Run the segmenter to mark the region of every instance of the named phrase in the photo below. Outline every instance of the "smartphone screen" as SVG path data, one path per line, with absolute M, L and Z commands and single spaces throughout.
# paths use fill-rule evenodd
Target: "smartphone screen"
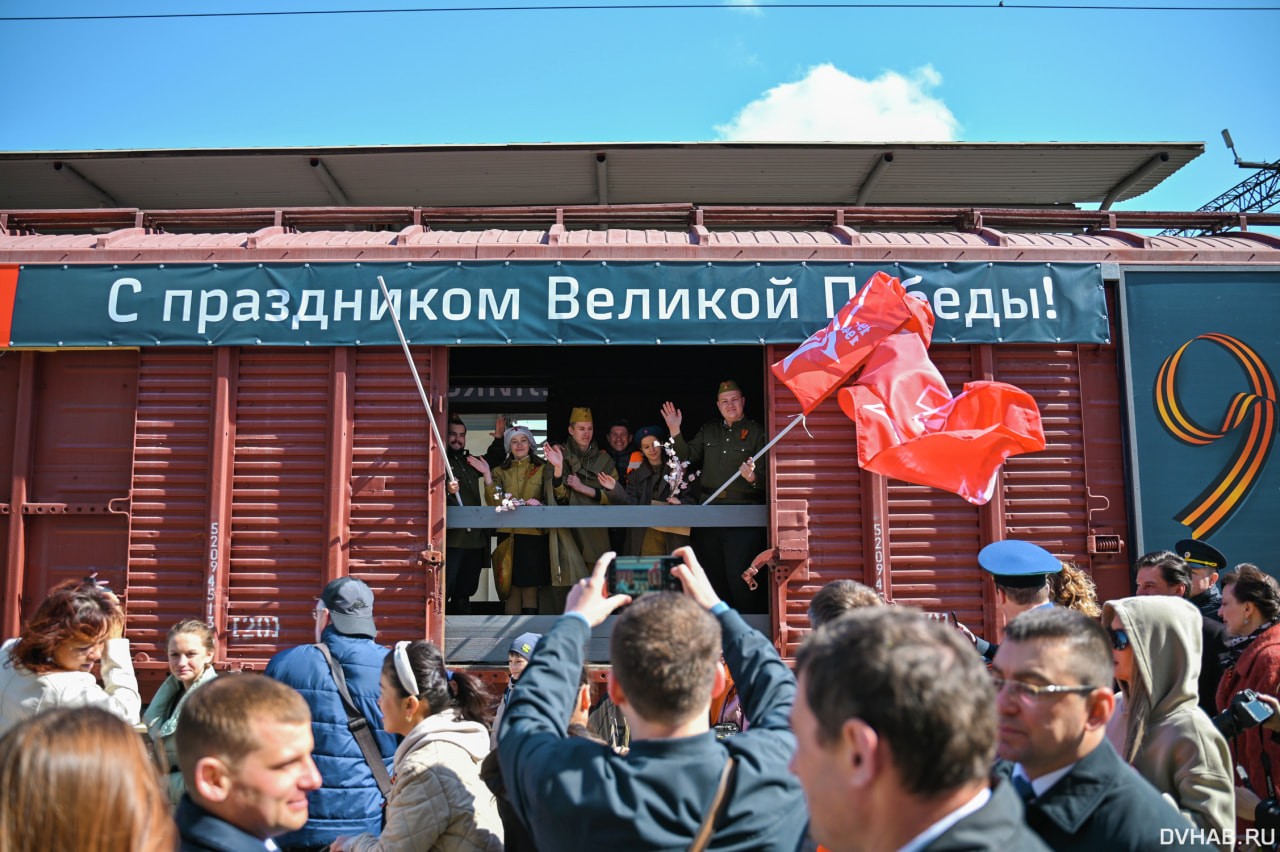
M 679 591 L 683 588 L 679 580 L 671 575 L 671 569 L 683 562 L 679 557 L 667 556 L 650 557 L 618 556 L 610 564 L 606 572 L 608 594 L 625 594 L 636 597 L 649 592 L 660 591 Z

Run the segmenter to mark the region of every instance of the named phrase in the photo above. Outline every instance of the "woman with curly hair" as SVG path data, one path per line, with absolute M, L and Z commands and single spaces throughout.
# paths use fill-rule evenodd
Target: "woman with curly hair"
M 124 613 L 115 595 L 95 582 L 71 580 L 56 585 L 17 638 L 0 645 L 0 733 L 32 715 L 60 706 L 100 706 L 132 725 L 140 724 L 141 699 L 131 659 L 128 639 L 124 639 Z M 104 686 L 100 687 L 91 670 L 100 662 Z
M 65 707 L 36 715 L 13 726 L 0 740 L 0 848 L 8 852 L 173 852 L 177 847 L 177 831 L 153 764 L 147 757 L 139 737 L 118 717 L 99 708 Z
M 491 749 L 487 726 L 490 699 L 480 680 L 465 672 L 448 673 L 440 649 L 429 641 L 398 642 L 383 664 L 380 700 L 384 731 L 404 736 L 394 758 L 392 787 L 387 797 L 384 827 L 380 834 L 337 838 L 329 849 L 334 852 L 502 852 L 503 829 L 495 797 L 480 778 L 480 765 Z
M 1056 606 L 1081 612 L 1093 618 L 1100 618 L 1101 610 L 1097 601 L 1095 584 L 1091 577 L 1083 571 L 1073 562 L 1063 561 L 1062 570 L 1059 574 L 1050 575 L 1052 601 Z

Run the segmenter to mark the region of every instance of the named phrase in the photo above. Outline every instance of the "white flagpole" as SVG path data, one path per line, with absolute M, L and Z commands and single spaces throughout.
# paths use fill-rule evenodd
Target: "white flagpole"
M 796 417 L 755 455 L 751 457 L 753 462 L 762 457 L 783 437 L 798 424 L 804 421 L 804 415 L 796 416 Z M 708 505 L 718 496 L 734 481 L 742 474 L 740 468 L 709 497 L 700 505 Z
M 447 454 L 432 412 L 429 401 L 412 357 L 410 349 L 389 296 L 389 292 L 382 276 L 377 276 L 378 280 L 386 301 L 386 312 L 391 316 L 404 351 L 411 373 L 427 414 L 429 423 L 444 463 L 444 468 L 449 483 L 455 482 L 456 478 L 452 471 Z M 460 491 L 454 495 L 457 499 L 460 506 L 464 505 Z

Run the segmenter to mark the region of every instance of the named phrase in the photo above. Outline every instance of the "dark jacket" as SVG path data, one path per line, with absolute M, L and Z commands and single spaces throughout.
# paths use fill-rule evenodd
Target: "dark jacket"
M 1227 652 L 1227 642 L 1230 637 L 1223 622 L 1202 617 L 1202 643 L 1201 668 L 1198 680 L 1199 706 L 1212 718 L 1217 712 L 1217 690 L 1224 671 L 1221 657 Z
M 730 426 L 722 419 L 706 422 L 694 437 L 686 441 L 682 433 L 674 438 L 675 453 L 683 460 L 691 463 L 690 471 L 702 470 L 695 484 L 701 489 L 699 502 L 708 497 L 731 477 L 749 457 L 755 456 L 768 442 L 764 427 L 754 421 L 742 419 Z M 716 498 L 713 505 L 761 504 L 765 502 L 765 482 L 767 478 L 767 458 L 757 458 L 755 464 L 755 483 L 749 483 L 740 476 Z
M 655 469 L 645 460 L 632 472 L 624 487 L 621 482 L 607 493 L 611 504 L 637 505 L 648 506 L 653 501 L 665 502 L 671 495 L 671 484 L 664 478 L 669 471 L 665 466 Z M 623 552 L 629 555 L 640 555 L 647 528 L 628 528 Z M 683 504 L 690 492 L 683 489 L 676 498 Z M 664 450 L 663 459 L 667 458 Z
M 1046 792 L 1026 805 L 1026 822 L 1055 852 L 1168 852 L 1172 850 L 1216 850 L 1214 846 L 1194 841 L 1196 829 L 1149 783 L 1121 759 L 1109 742 L 1104 740 Z M 1012 772 L 1012 763 L 1002 767 L 1005 774 Z
M 676 739 L 632 741 L 629 753 L 621 756 L 604 744 L 565 735 L 565 725 L 577 693 L 589 628 L 581 618 L 563 615 L 543 637 L 515 687 L 499 732 L 499 758 L 513 808 L 528 827 L 539 850 L 586 848 L 638 852 L 686 850 L 711 803 L 724 766 L 731 755 L 737 759 L 735 779 L 724 816 L 708 847 L 713 850 L 794 852 L 807 825 L 807 811 L 798 779 L 787 770 L 796 743 L 787 720 L 796 689 L 795 678 L 766 637 L 748 626 L 738 613 L 728 610 L 718 616 L 723 633 L 725 661 L 739 687 L 751 730 L 720 741 L 713 731 Z
M 211 814 L 194 803 L 189 796 L 184 795 L 174 816 L 181 839 L 181 852 L 265 852 L 265 841 L 251 835 Z
M 465 506 L 483 506 L 481 498 L 483 490 L 481 474 L 465 460 L 471 455 L 465 451 L 459 452 L 448 449 L 447 454 L 452 472 L 459 482 L 459 493 Z M 489 531 L 484 529 L 447 529 L 446 538 L 446 548 L 482 548 L 487 543 Z M 457 496 L 447 495 L 446 507 L 453 507 L 457 505 Z
M 1191 603 L 1197 607 L 1203 616 L 1221 624 L 1222 622 L 1219 612 L 1222 601 L 1220 588 L 1215 584 L 1206 591 L 1189 599 Z
M 1049 848 L 1025 825 L 1023 806 L 1020 798 L 1008 781 L 1000 781 L 992 791 L 991 797 L 983 807 L 963 818 L 923 848 L 920 852 L 1048 852 Z
M 308 795 L 310 821 L 301 829 L 276 839 L 279 844 L 309 846 L 332 842 L 338 835 L 377 834 L 381 830 L 383 799 L 369 767 L 352 734 L 331 672 L 321 652 L 309 644 L 286 649 L 271 659 L 264 673 L 299 690 L 311 708 L 314 743 L 313 759 L 323 779 L 323 786 Z M 375 735 L 389 772 L 398 741 L 395 736 L 382 731 L 382 716 L 377 706 L 382 664 L 388 650 L 369 638 L 344 635 L 329 625 L 321 636 L 336 661 L 341 664 L 352 699 L 375 729 Z
M 621 452 L 617 452 L 610 446 L 606 444 L 603 449 L 612 460 L 617 473 L 616 478 L 619 482 L 625 484 L 629 478 L 631 472 L 638 466 L 644 463 L 643 455 L 633 441 Z

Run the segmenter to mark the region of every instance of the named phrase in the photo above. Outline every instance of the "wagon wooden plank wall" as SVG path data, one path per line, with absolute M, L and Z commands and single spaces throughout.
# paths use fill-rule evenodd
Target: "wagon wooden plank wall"
M 323 582 L 349 573 L 367 580 L 377 593 L 379 622 L 387 635 L 445 637 L 438 571 L 446 526 L 444 474 L 420 401 L 400 352 L 390 345 L 251 345 L 7 348 L 0 352 L 0 606 L 5 636 L 13 636 L 53 582 L 96 570 L 127 598 L 129 636 L 141 670 L 154 685 L 164 669 L 163 632 L 181 616 L 207 616 L 223 636 L 219 666 L 259 668 L 280 647 L 310 640 L 312 604 Z M 1199 238 L 1147 237 L 1125 229 L 1195 224 L 1206 215 L 955 208 L 582 206 L 567 208 L 431 208 L 0 211 L 0 266 L 29 268 L 143 264 L 302 263 L 389 261 L 429 265 L 473 261 L 845 261 L 884 266 L 907 262 L 1096 263 L 1111 306 L 1122 270 L 1159 264 L 1208 270 L 1280 266 L 1280 239 L 1246 230 L 1249 224 L 1280 224 L 1280 216 L 1241 218 L 1229 233 Z M 977 378 L 1010 382 L 1030 391 L 1042 409 L 1047 450 L 1008 461 L 991 502 L 978 508 L 953 495 L 859 471 L 854 426 L 830 399 L 776 447 L 769 474 L 770 625 L 778 646 L 790 657 L 805 634 L 807 601 L 823 583 L 845 576 L 874 585 L 893 601 L 950 613 L 990 636 L 1000 631 L 998 610 L 974 560 L 982 545 L 1006 537 L 1027 538 L 1090 571 L 1103 598 L 1128 594 L 1131 533 L 1117 316 L 1112 308 L 1107 344 L 935 343 L 930 352 L 954 392 Z M 777 432 L 799 411 L 794 398 L 766 369 L 795 346 L 767 342 L 746 351 L 741 370 L 754 393 L 748 412 Z M 453 361 L 465 357 L 466 347 L 415 346 L 416 363 L 442 427 Z M 654 344 L 652 358 L 678 358 Z

